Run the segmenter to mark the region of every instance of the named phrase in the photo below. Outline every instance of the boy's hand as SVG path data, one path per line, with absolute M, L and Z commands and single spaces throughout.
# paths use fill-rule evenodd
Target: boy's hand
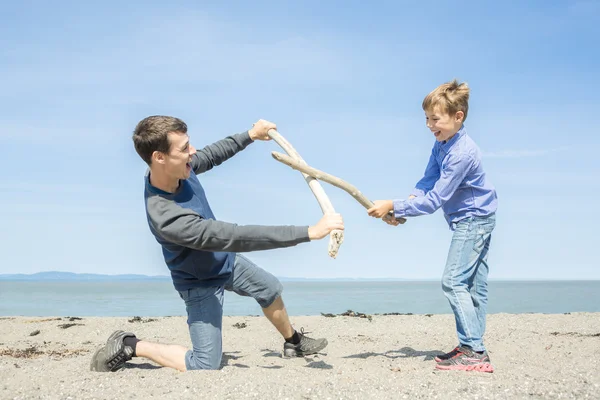
M 248 132 L 252 140 L 261 140 L 266 141 L 271 140 L 267 133 L 271 129 L 276 129 L 276 124 L 262 119 L 261 119 L 254 123 L 252 128 Z
M 388 225 L 397 226 L 400 224 L 400 221 L 391 216 L 389 217 L 391 218 L 383 218 L 382 220 L 388 224 Z
M 368 215 L 377 218 L 381 218 L 388 213 L 393 210 L 393 200 L 374 200 L 374 206 L 367 210 Z
M 332 230 L 343 230 L 344 226 L 342 216 L 339 214 L 325 214 L 317 224 L 308 228 L 308 233 L 310 240 L 316 240 L 321 239 L 328 235 Z

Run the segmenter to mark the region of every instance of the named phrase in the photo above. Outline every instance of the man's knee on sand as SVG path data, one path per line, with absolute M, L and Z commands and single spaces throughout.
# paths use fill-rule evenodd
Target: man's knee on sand
M 186 354 L 185 359 L 186 369 L 187 371 L 198 370 L 216 370 L 221 368 L 222 355 L 213 355 L 213 356 L 196 352 L 189 350 Z

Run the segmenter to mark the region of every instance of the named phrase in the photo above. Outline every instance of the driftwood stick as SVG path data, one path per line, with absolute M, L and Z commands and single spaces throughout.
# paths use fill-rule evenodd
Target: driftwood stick
M 320 183 L 315 179 L 307 174 L 303 173 L 302 174 L 306 182 L 313 193 L 321 208 L 323 214 L 334 214 L 335 210 L 331 202 Z M 285 151 L 289 154 L 289 157 L 294 159 L 297 163 L 306 165 L 306 163 L 290 143 L 280 134 L 276 130 L 272 129 L 268 131 L 268 135 Z M 341 230 L 335 230 L 330 233 L 330 239 L 328 249 L 328 253 L 330 257 L 335 258 L 344 239 L 344 232 Z
M 339 178 L 309 166 L 306 163 L 302 164 L 298 162 L 293 158 L 277 152 L 272 152 L 273 158 L 280 162 L 284 163 L 292 168 L 321 181 L 324 181 L 345 191 L 357 200 L 361 205 L 367 209 L 373 207 L 374 203 L 362 194 L 356 187 L 345 181 Z M 402 224 L 406 223 L 406 218 L 398 218 L 397 220 Z M 384 217 L 384 219 L 392 218 L 394 216 L 389 214 Z

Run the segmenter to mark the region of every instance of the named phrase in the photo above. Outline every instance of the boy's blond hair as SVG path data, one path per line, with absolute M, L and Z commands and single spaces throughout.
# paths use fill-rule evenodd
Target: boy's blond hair
M 423 101 L 422 106 L 423 110 L 431 112 L 436 106 L 440 107 L 441 111 L 452 115 L 461 110 L 464 114 L 463 122 L 466 120 L 468 112 L 468 103 L 470 90 L 466 82 L 460 83 L 455 78 L 453 81 L 445 83 L 439 86 L 427 95 Z

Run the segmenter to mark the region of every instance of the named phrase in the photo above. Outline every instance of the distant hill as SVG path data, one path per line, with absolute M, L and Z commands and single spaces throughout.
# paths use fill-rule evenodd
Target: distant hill
M 0 274 L 0 280 L 21 281 L 103 281 L 126 280 L 170 280 L 170 276 L 150 276 L 138 274 L 107 275 L 99 274 L 78 273 L 54 271 L 49 271 L 32 274 Z
M 170 276 L 151 276 L 139 274 L 129 274 L 113 275 L 52 271 L 31 274 L 0 274 L 0 281 L 114 281 L 133 280 L 170 281 Z M 362 282 L 369 281 L 373 282 L 378 281 L 401 281 L 404 279 L 392 278 L 311 278 L 288 277 L 277 277 L 281 282 Z

